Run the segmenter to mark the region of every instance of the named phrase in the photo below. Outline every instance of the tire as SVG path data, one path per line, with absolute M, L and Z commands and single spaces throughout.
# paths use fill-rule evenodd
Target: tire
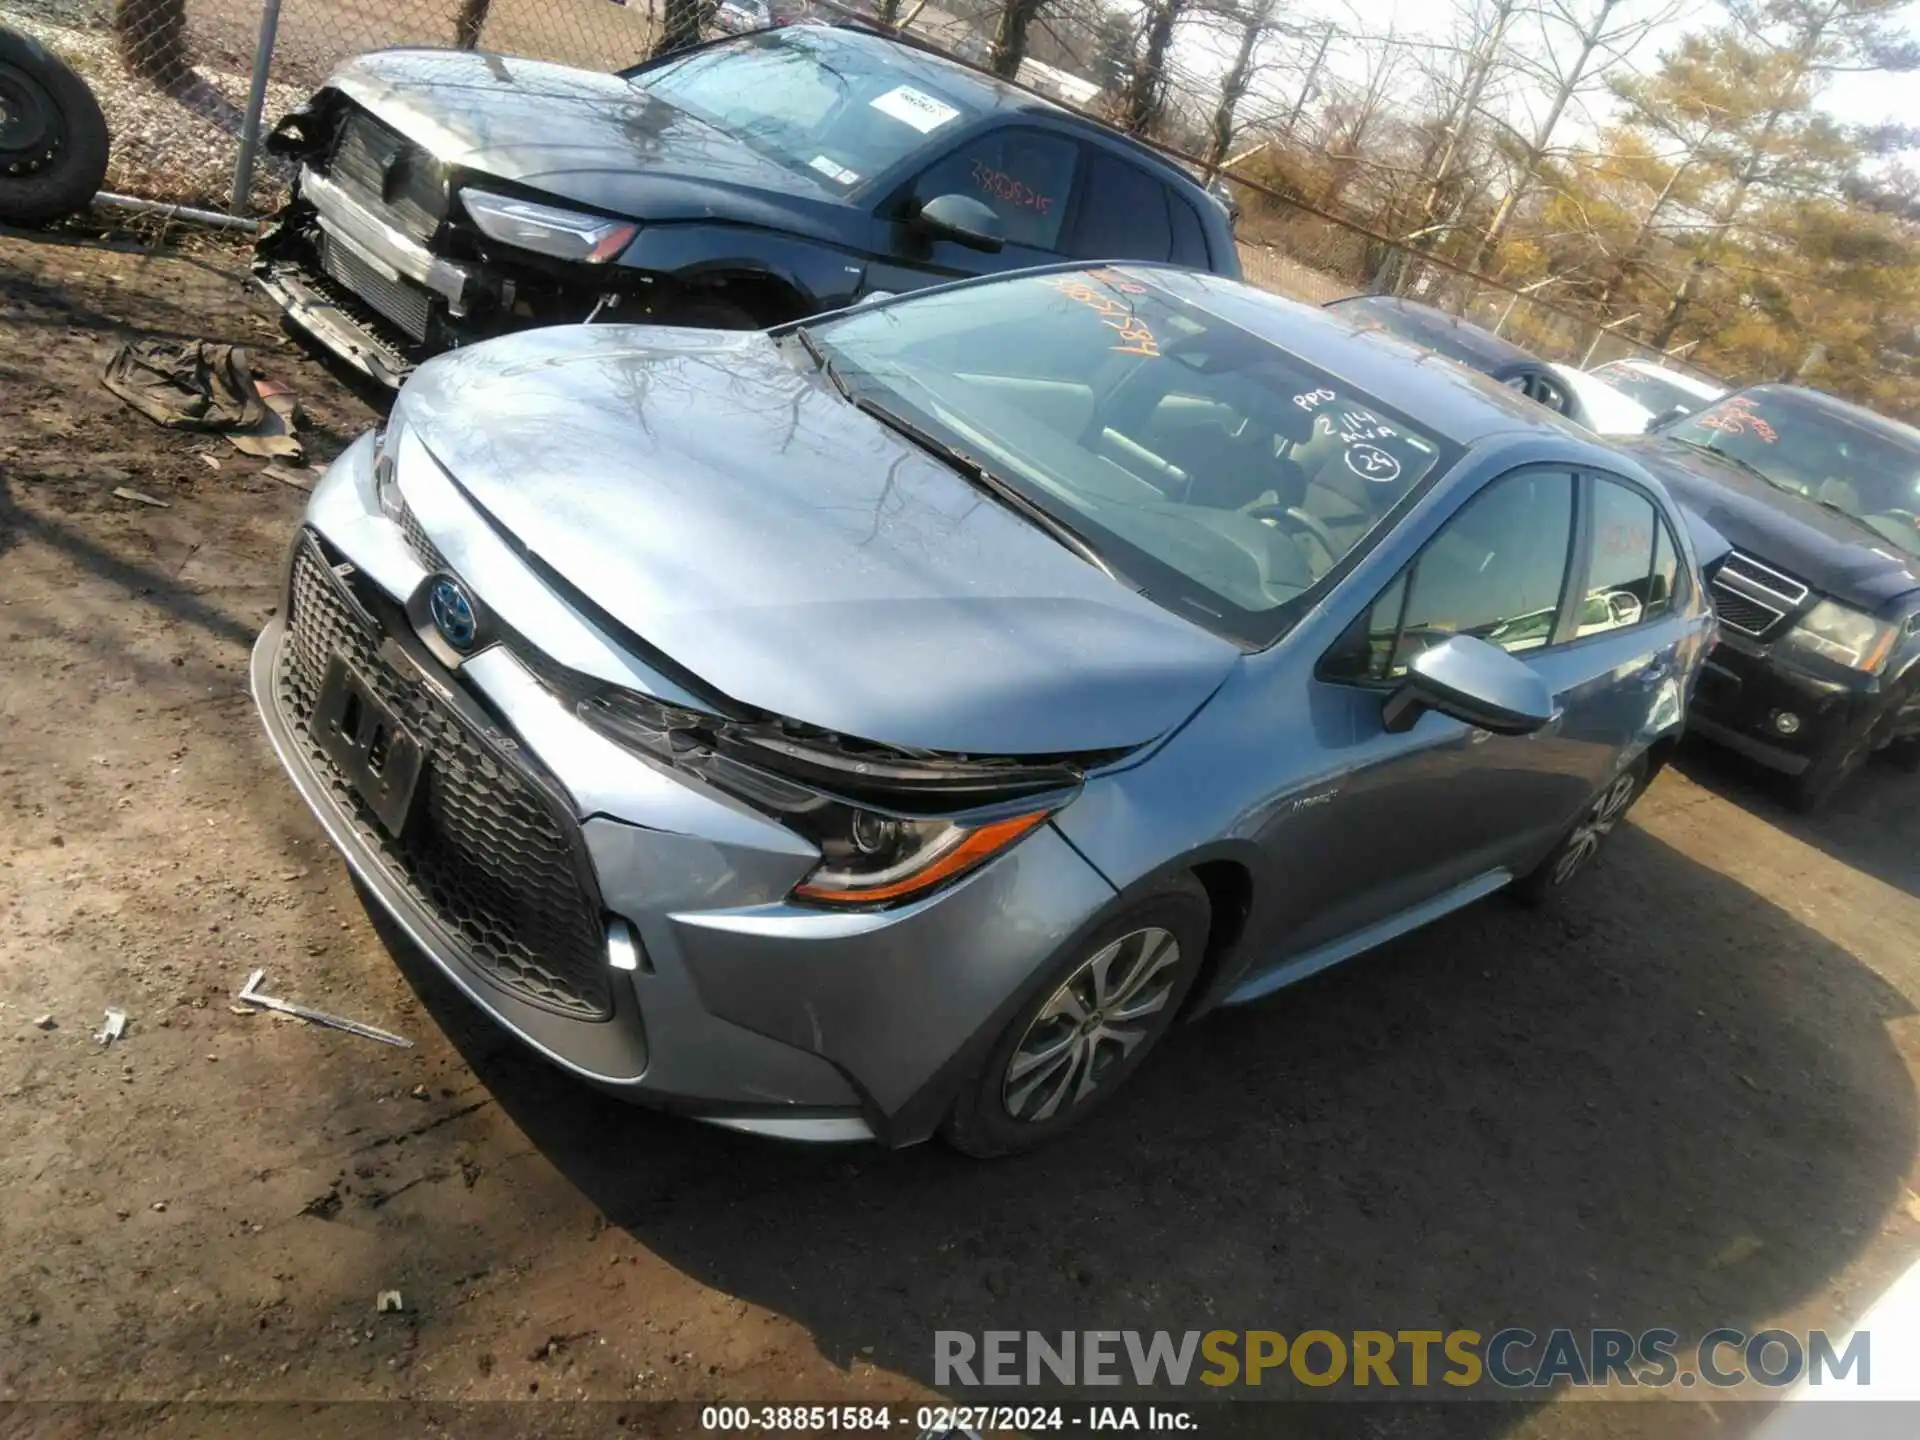
M 23 225 L 40 225 L 86 209 L 105 176 L 110 145 L 107 127 L 97 102 L 83 81 L 39 43 L 16 32 L 0 29 L 0 111 L 10 118 L 0 124 L 0 221 Z
M 1211 920 L 1206 891 L 1189 875 L 1170 879 L 1127 904 L 1056 959 L 1034 996 L 1002 1031 L 981 1068 L 965 1083 L 942 1132 L 950 1145 L 968 1155 L 985 1158 L 1027 1151 L 1053 1140 L 1104 1106 L 1146 1059 L 1175 1020 L 1200 969 Z M 1139 1023 L 1113 1027 L 1109 1022 L 1128 1011 Z M 1097 1002 L 1104 992 L 1107 1014 Z
M 1613 830 L 1644 792 L 1649 780 L 1649 759 L 1643 753 L 1599 788 L 1585 801 L 1579 814 L 1545 858 L 1511 888 L 1515 897 L 1525 904 L 1540 905 L 1552 899 L 1587 870 Z

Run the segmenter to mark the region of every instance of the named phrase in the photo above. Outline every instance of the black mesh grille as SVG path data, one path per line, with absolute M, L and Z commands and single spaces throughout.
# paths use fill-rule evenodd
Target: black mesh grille
M 390 278 L 370 265 L 351 249 L 323 231 L 319 236 L 323 269 L 327 276 L 351 291 L 415 342 L 424 342 L 427 336 L 432 308 L 432 297 L 423 289 L 403 279 Z
M 430 154 L 364 113 L 352 111 L 343 120 L 334 147 L 329 169 L 330 177 L 405 233 L 422 242 L 432 239 L 447 211 L 448 195 L 444 169 Z
M 612 1014 L 600 907 L 585 883 L 578 831 L 531 780 L 519 774 L 426 687 L 403 680 L 379 653 L 381 638 L 342 598 L 309 542 L 296 552 L 285 641 L 276 668 L 278 704 L 306 750 L 308 764 L 330 787 L 336 804 L 393 876 L 479 970 L 507 989 L 547 1009 L 580 1018 L 603 1019 Z M 386 833 L 315 741 L 311 724 L 329 662 L 342 656 L 428 752 L 412 815 L 399 838 Z
M 412 509 L 402 499 L 401 511 L 398 522 L 404 535 L 423 567 L 430 571 L 448 571 L 450 567 L 444 556 L 427 534 Z
M 1717 614 L 1724 623 L 1737 630 L 1756 637 L 1762 637 L 1782 619 L 1781 612 L 1758 602 L 1726 586 L 1716 584 L 1712 588 L 1712 601 Z

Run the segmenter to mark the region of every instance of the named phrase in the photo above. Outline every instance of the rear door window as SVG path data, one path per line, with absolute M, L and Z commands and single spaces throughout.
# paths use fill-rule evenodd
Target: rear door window
M 1671 611 L 1678 581 L 1678 552 L 1651 500 L 1638 490 L 1601 477 L 1594 481 L 1592 522 L 1589 528 L 1587 585 L 1576 629 L 1580 637 L 1626 628 Z
M 1173 252 L 1173 236 L 1165 188 L 1156 178 L 1105 151 L 1094 149 L 1089 156 L 1088 177 L 1070 251 L 1077 258 L 1167 261 Z
M 944 194 L 960 194 L 983 202 L 1002 219 L 1006 244 L 1047 251 L 1058 251 L 1060 233 L 1080 156 L 1080 147 L 1070 139 L 1016 126 L 981 134 L 929 168 L 913 183 L 912 197 L 915 208 Z

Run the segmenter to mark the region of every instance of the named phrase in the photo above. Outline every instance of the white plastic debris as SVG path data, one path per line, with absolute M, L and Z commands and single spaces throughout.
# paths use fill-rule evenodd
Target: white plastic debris
M 398 1313 L 404 1311 L 404 1306 L 401 1292 L 394 1290 L 386 1290 L 378 1292 L 376 1299 L 376 1312 L 384 1314 L 390 1312 Z
M 125 1011 L 117 1008 L 110 1007 L 105 1010 L 104 1025 L 94 1036 L 95 1040 L 103 1046 L 107 1046 L 121 1037 L 125 1032 L 128 1018 Z

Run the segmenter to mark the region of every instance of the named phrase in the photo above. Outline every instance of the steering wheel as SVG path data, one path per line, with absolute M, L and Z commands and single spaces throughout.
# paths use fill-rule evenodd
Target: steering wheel
M 1241 512 L 1256 520 L 1272 520 L 1296 534 L 1305 534 L 1321 547 L 1329 569 L 1343 552 L 1327 527 L 1316 517 L 1297 506 L 1289 506 L 1274 502 L 1253 505 Z

